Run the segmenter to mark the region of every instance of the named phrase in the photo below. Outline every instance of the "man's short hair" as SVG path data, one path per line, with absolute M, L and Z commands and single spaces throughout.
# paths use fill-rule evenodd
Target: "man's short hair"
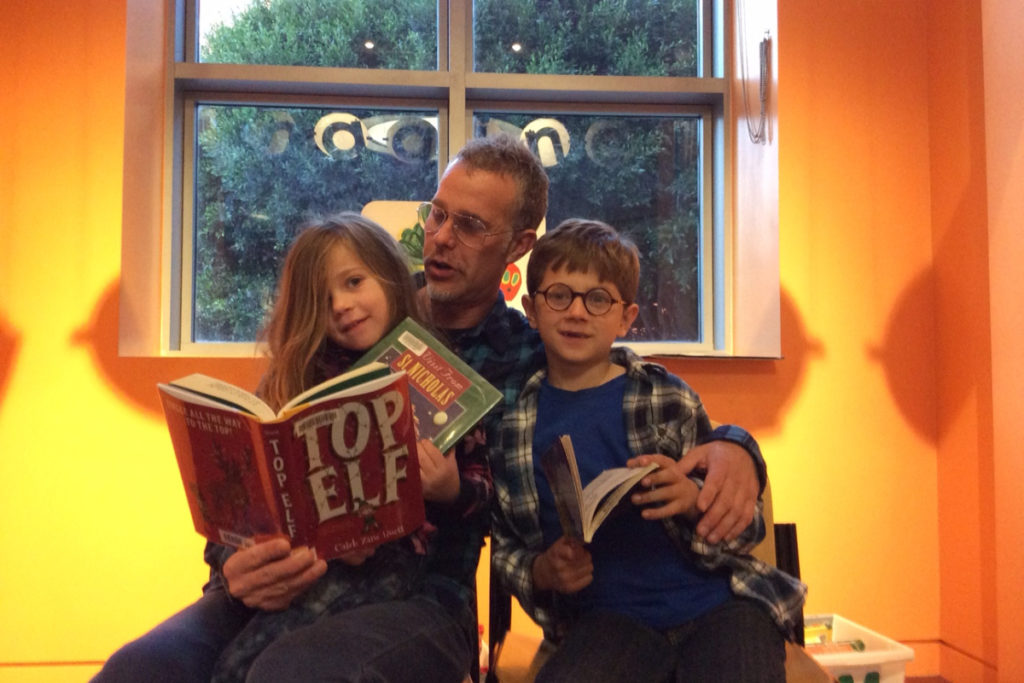
M 514 136 L 503 133 L 492 137 L 476 138 L 469 141 L 450 162 L 449 167 L 460 161 L 473 170 L 481 170 L 512 178 L 518 187 L 519 192 L 511 227 L 515 232 L 537 229 L 546 215 L 548 200 L 549 180 L 543 166 L 524 143 Z
M 527 291 L 531 296 L 536 292 L 548 270 L 564 269 L 570 272 L 594 272 L 600 280 L 612 283 L 617 287 L 622 298 L 628 303 L 635 303 L 639 277 L 639 258 L 638 249 L 632 241 L 619 233 L 611 226 L 600 221 L 576 218 L 571 218 L 564 221 L 540 237 L 534 246 L 527 268 Z

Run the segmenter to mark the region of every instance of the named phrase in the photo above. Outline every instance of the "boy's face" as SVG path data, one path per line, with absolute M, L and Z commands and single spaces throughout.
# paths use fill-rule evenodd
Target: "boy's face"
M 621 295 L 615 284 L 601 280 L 591 271 L 571 273 L 561 268 L 546 271 L 535 296 L 523 296 L 523 305 L 531 326 L 537 329 L 544 343 L 551 372 L 569 371 L 575 373 L 594 372 L 597 376 L 609 363 L 609 351 L 614 341 L 627 333 L 638 312 L 637 303 L 620 303 Z M 555 311 L 541 292 L 556 284 L 567 285 L 572 292 L 584 294 L 595 288 L 603 288 L 615 302 L 603 315 L 594 315 L 586 309 L 583 296 L 573 296 L 571 303 L 565 310 Z

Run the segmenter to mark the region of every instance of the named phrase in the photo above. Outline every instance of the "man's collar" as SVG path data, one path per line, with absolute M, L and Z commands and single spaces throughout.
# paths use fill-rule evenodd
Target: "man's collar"
M 492 348 L 500 352 L 504 352 L 511 340 L 511 332 L 508 319 L 508 307 L 500 290 L 496 295 L 496 299 L 488 313 L 478 324 L 470 328 L 445 330 L 452 340 L 458 342 L 465 339 L 481 338 Z
M 510 341 L 511 332 L 508 317 L 508 307 L 501 291 L 497 291 L 496 296 L 496 301 L 483 319 L 476 325 L 470 328 L 455 329 L 449 328 L 440 328 L 453 344 L 458 344 L 464 339 L 482 337 L 490 347 L 500 352 L 504 352 L 507 348 Z M 426 287 L 426 280 L 424 271 L 417 271 L 413 276 L 415 285 L 418 290 Z

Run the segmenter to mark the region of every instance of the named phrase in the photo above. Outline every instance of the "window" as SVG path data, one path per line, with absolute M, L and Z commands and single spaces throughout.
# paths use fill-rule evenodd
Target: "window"
M 775 241 L 750 251 L 735 218 L 743 209 L 734 199 L 733 160 L 742 150 L 731 115 L 736 88 L 725 75 L 727 3 L 704 0 L 440 0 L 178 0 L 157 8 L 155 0 L 129 0 L 125 178 L 125 258 L 122 293 L 122 352 L 218 355 L 248 354 L 272 297 L 280 262 L 303 218 L 318 213 L 392 206 L 396 232 L 415 256 L 416 203 L 431 197 L 444 164 L 466 139 L 505 130 L 521 137 L 546 165 L 552 182 L 547 226 L 574 215 L 603 219 L 631 237 L 641 250 L 640 316 L 626 341 L 643 354 L 778 355 L 777 329 L 752 334 L 742 299 L 752 291 L 736 268 L 752 258 L 777 270 Z M 128 259 L 141 251 L 149 260 Z

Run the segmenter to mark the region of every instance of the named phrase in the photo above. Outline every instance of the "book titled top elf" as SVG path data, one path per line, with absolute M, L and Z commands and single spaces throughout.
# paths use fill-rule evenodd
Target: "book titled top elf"
M 195 529 L 213 542 L 242 547 L 279 535 L 290 536 L 293 546 L 309 545 L 326 559 L 407 535 L 423 524 L 424 512 L 416 446 L 417 438 L 429 438 L 445 453 L 501 398 L 499 392 L 419 325 L 406 319 L 347 372 L 301 393 L 276 412 L 255 395 L 234 385 L 198 373 L 158 386 Z

